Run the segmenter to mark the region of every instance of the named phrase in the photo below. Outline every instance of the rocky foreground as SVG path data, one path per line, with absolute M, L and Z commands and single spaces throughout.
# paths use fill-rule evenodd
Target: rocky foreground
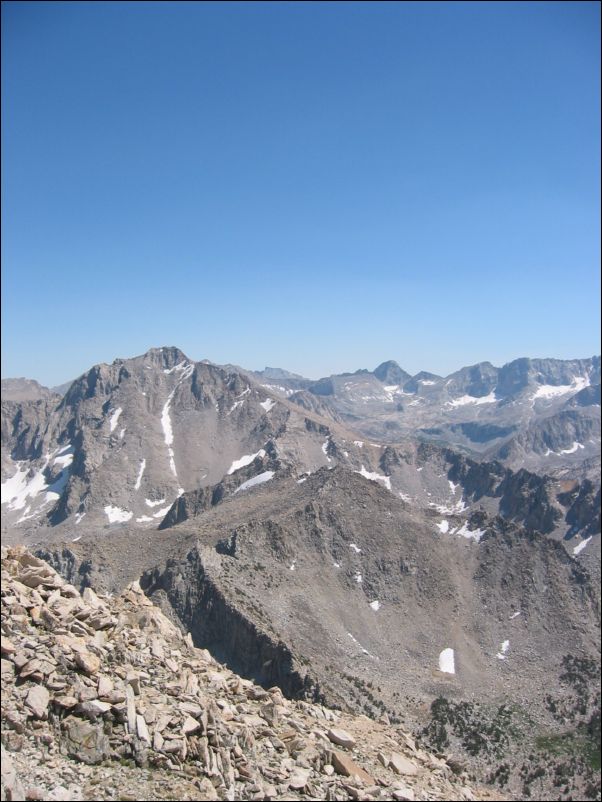
M 361 716 L 351 716 L 319 705 L 285 699 L 278 688 L 265 689 L 237 675 L 215 661 L 206 650 L 197 649 L 147 598 L 135 582 L 118 597 L 100 597 L 88 588 L 81 594 L 46 563 L 21 548 L 2 549 L 2 800 L 316 799 L 335 800 L 483 800 L 503 797 L 469 784 L 456 761 L 423 751 L 404 730 Z

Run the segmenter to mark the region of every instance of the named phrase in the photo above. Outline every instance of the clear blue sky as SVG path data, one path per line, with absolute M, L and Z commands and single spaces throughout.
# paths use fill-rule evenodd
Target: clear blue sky
M 599 352 L 600 5 L 596 2 L 474 3 L 236 3 L 6 2 L 2 4 L 3 217 L 2 376 L 29 376 L 51 386 L 74 377 L 96 362 L 135 355 L 154 345 L 177 344 L 192 357 L 259 368 L 272 364 L 311 376 L 369 367 L 391 357 L 412 373 L 424 369 L 443 374 L 484 359 L 499 364 L 519 356 L 585 357 Z

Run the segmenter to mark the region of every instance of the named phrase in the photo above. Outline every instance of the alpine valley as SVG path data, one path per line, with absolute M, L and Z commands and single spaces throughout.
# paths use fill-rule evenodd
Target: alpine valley
M 412 377 L 392 360 L 370 369 L 312 380 L 273 367 L 258 371 L 190 359 L 176 347 L 162 347 L 133 358 L 95 366 L 68 385 L 50 390 L 29 379 L 2 379 L 2 495 L 3 597 L 24 600 L 3 606 L 2 631 L 34 653 L 46 647 L 59 667 L 59 636 L 38 627 L 40 609 L 60 597 L 65 581 L 78 605 L 105 605 L 107 620 L 117 620 L 127 605 L 156 611 L 177 656 L 196 651 L 204 672 L 220 670 L 228 687 L 255 687 L 246 697 L 259 700 L 268 689 L 303 715 L 339 721 L 361 737 L 340 746 L 360 767 L 348 773 L 331 754 L 313 761 L 277 746 L 287 741 L 264 708 L 245 711 L 255 741 L 271 739 L 264 763 L 255 765 L 259 786 L 238 768 L 226 782 L 210 761 L 180 759 L 158 739 L 161 769 L 197 779 L 198 799 L 600 799 L 600 359 L 518 359 L 499 368 L 484 362 L 442 377 L 424 371 Z M 41 715 L 3 711 L 2 738 L 7 750 L 22 729 L 64 754 L 64 722 L 51 701 Z M 149 734 L 125 725 L 126 739 L 104 750 L 101 761 L 131 761 L 136 770 L 154 764 L 140 744 Z M 71 707 L 90 725 L 119 721 L 119 702 L 88 712 L 90 683 Z M 17 694 L 24 677 L 13 650 L 3 662 L 3 691 Z M 411 770 L 397 772 L 386 738 L 410 751 L 423 757 Z M 238 720 L 232 699 L 214 697 L 213 710 Z M 291 728 L 310 737 L 311 725 L 292 718 Z M 27 565 L 48 579 L 28 583 Z M 365 745 L 380 738 L 372 764 Z M 354 782 L 327 782 L 332 770 Z M 37 682 L 54 691 L 43 670 Z M 397 786 L 386 772 L 405 775 Z M 190 632 L 185 647 L 172 644 Z

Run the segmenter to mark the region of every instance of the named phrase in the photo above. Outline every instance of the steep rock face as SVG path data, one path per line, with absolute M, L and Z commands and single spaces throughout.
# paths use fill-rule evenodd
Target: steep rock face
M 163 571 L 157 569 L 142 576 L 141 587 L 160 606 L 169 605 L 184 628 L 191 632 L 194 642 L 202 648 L 206 648 L 221 661 L 227 663 L 231 669 L 266 687 L 277 685 L 290 698 L 305 698 L 320 701 L 319 685 L 307 673 L 301 674 L 290 651 L 285 644 L 259 628 L 259 622 L 250 621 L 233 603 L 228 601 L 206 573 L 202 555 L 198 549 L 193 549 L 182 562 L 170 561 Z
M 413 378 L 394 361 L 390 360 L 380 364 L 373 372 L 375 377 L 384 384 L 389 385 L 403 385 Z
M 585 449 L 585 444 L 600 436 L 599 418 L 582 415 L 575 409 L 566 409 L 531 424 L 525 430 L 499 449 L 498 453 L 499 459 L 508 460 L 520 458 L 532 452 L 544 457 L 567 455 Z
M 1 407 L 1 441 L 3 456 L 3 480 L 10 469 L 8 463 L 10 458 L 15 461 L 36 459 L 42 455 L 46 430 L 50 419 L 57 405 L 58 397 L 52 396 L 49 398 L 21 401 L 2 400 Z
M 412 394 L 417 393 L 420 389 L 426 385 L 432 386 L 437 384 L 443 379 L 440 376 L 426 371 L 421 371 L 403 384 L 403 392 Z
M 600 532 L 600 516 L 599 509 L 600 487 L 587 479 L 569 481 L 570 492 L 565 489 L 566 482 L 547 476 L 541 476 L 523 469 L 515 472 L 498 462 L 482 463 L 448 451 L 447 455 L 451 466 L 449 475 L 451 480 L 461 484 L 466 498 L 474 503 L 489 499 L 498 499 L 497 511 L 502 517 L 533 530 L 548 534 L 556 530 L 564 522 L 566 538 L 573 538 L 579 531 L 583 537 Z
M 523 469 L 515 473 L 508 471 L 498 489 L 500 497 L 500 514 L 512 521 L 518 521 L 528 529 L 540 531 L 545 534 L 553 531 L 557 522 L 562 519 L 563 513 L 554 503 L 554 484 L 549 478 L 534 475 Z
M 451 394 L 466 395 L 477 398 L 488 396 L 497 385 L 499 371 L 490 362 L 484 362 L 476 365 L 464 368 L 448 377 L 446 384 L 448 390 Z
M 558 498 L 562 504 L 568 508 L 566 519 L 571 528 L 567 533 L 566 538 L 572 537 L 577 531 L 581 531 L 583 536 L 593 535 L 600 532 L 601 522 L 601 491 L 590 481 L 586 479 L 581 482 L 575 482 L 570 490 L 559 494 Z
M 577 377 L 587 376 L 591 384 L 600 384 L 600 357 L 594 357 L 590 359 L 577 360 L 535 359 L 521 358 L 505 365 L 499 370 L 497 387 L 499 395 L 505 398 L 516 394 L 531 384 L 536 384 L 556 387 L 572 385 Z
M 567 402 L 567 406 L 579 406 L 583 407 L 594 406 L 600 406 L 601 402 L 601 386 L 599 383 L 585 388 L 577 393 Z

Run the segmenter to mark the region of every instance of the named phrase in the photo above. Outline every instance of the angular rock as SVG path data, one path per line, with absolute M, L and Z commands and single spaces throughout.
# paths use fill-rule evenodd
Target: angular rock
M 143 716 L 137 713 L 136 718 L 136 730 L 139 738 L 145 742 L 150 745 L 151 739 L 147 725 L 145 720 Z
M 43 686 L 38 685 L 30 689 L 24 702 L 36 718 L 41 719 L 46 718 L 48 706 L 50 699 L 50 695 L 47 689 Z
M 391 790 L 391 794 L 393 798 L 398 802 L 414 802 L 415 798 L 415 793 L 411 788 L 407 787 L 402 787 L 397 786 Z
M 201 726 L 200 722 L 188 715 L 187 715 L 182 725 L 182 731 L 184 735 L 190 735 L 200 730 Z
M 292 776 L 289 781 L 289 787 L 296 790 L 300 790 L 304 788 L 307 784 L 309 780 L 311 774 L 311 770 L 298 767 L 294 771 Z
M 332 753 L 332 765 L 337 773 L 346 776 L 358 778 L 363 783 L 367 785 L 374 785 L 374 779 L 362 768 L 355 763 L 351 758 L 344 754 L 335 750 Z
M 106 697 L 113 691 L 114 687 L 113 683 L 111 679 L 105 675 L 100 675 L 98 679 L 97 692 L 99 697 Z
M 327 735 L 330 741 L 342 747 L 352 749 L 356 744 L 355 739 L 348 733 L 345 730 L 337 728 L 332 728 L 328 730 Z
M 75 662 L 82 670 L 88 674 L 93 674 L 99 671 L 101 663 L 100 659 L 95 655 L 86 651 L 81 652 L 76 652 L 75 657 Z
M 63 725 L 65 736 L 63 747 L 67 755 L 81 762 L 91 765 L 100 763 L 110 755 L 110 745 L 108 736 L 104 732 L 102 723 L 93 723 L 70 716 L 64 720 Z
M 409 776 L 418 774 L 417 766 L 412 761 L 398 753 L 392 753 L 389 762 L 389 766 L 396 774 Z

